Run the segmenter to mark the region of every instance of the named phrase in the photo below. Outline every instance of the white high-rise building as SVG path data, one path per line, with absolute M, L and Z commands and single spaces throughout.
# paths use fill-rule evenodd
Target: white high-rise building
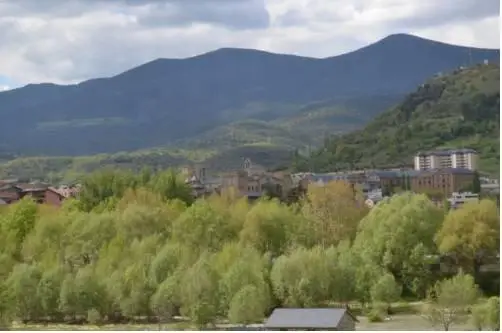
M 423 153 L 419 153 L 415 156 L 414 161 L 415 170 L 424 170 L 450 168 L 461 168 L 475 171 L 478 167 L 478 153 L 472 149 L 456 149 L 452 150 L 441 150 Z

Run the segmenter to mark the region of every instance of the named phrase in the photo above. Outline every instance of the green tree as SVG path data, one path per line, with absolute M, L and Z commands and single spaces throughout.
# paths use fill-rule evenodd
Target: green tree
M 249 285 L 254 286 L 258 297 L 262 300 L 265 306 L 270 305 L 270 291 L 266 280 L 267 268 L 263 259 L 257 251 L 252 248 L 241 249 L 238 257 L 224 271 L 220 271 L 221 278 L 220 283 L 220 304 L 222 312 L 226 315 L 230 306 L 231 301 L 240 290 Z M 216 255 L 215 260 L 222 259 Z
M 181 296 L 182 310 L 183 314 L 189 317 L 193 323 L 199 327 L 203 327 L 214 322 L 219 311 L 219 301 L 220 297 L 218 287 L 218 281 L 219 277 L 217 273 L 213 268 L 209 255 L 203 254 L 199 260 L 191 267 L 186 272 L 181 283 Z
M 235 237 L 232 233 L 227 220 L 223 217 L 209 205 L 207 201 L 202 200 L 195 203 L 190 207 L 177 219 L 173 222 L 172 231 L 172 239 L 189 247 L 196 253 L 200 253 L 206 250 L 216 251 L 220 249 L 226 241 Z
M 359 230 L 354 242 L 353 251 L 359 255 L 362 261 L 362 266 L 369 265 L 376 265 L 392 273 L 400 284 L 408 284 L 421 274 L 421 268 L 416 272 L 411 269 L 416 267 L 410 263 L 416 259 L 416 247 L 423 247 L 422 251 L 429 253 L 435 253 L 434 236 L 439 228 L 443 217 L 442 211 L 438 208 L 424 195 L 417 195 L 406 192 L 379 203 L 361 222 Z
M 0 281 L 0 331 L 9 329 L 12 321 L 11 315 L 12 307 L 10 296 L 6 287 L 2 281 Z
M 6 281 L 8 297 L 11 300 L 12 312 L 16 318 L 24 321 L 28 321 L 38 319 L 41 313 L 40 299 L 37 296 L 37 287 L 41 278 L 41 273 L 36 266 L 25 264 L 19 264 L 14 267 L 12 272 Z
M 496 254 L 499 248 L 500 236 L 499 234 L 500 224 L 499 212 L 496 203 L 490 200 L 484 199 L 478 202 L 471 202 L 467 203 L 458 209 L 452 211 L 446 216 L 441 228 L 435 238 L 441 253 L 455 256 L 463 270 L 476 276 L 480 266 L 482 257 Z
M 101 248 L 111 240 L 116 233 L 115 224 L 116 215 L 112 212 L 97 213 L 93 212 L 91 213 L 76 213 L 71 216 L 72 220 L 66 230 L 64 241 L 65 242 L 64 255 L 65 261 L 72 269 L 77 269 L 96 262 L 98 258 Z
M 52 269 L 44 272 L 43 273 L 37 287 L 37 296 L 40 301 L 41 309 L 44 316 L 49 318 L 53 320 L 58 318 L 61 314 L 58 310 L 62 282 L 63 284 L 64 274 L 61 269 Z
M 324 247 L 335 246 L 340 242 L 347 239 L 352 240 L 356 233 L 360 221 L 368 211 L 364 203 L 364 198 L 361 192 L 354 189 L 352 185 L 343 181 L 333 181 L 323 186 L 310 185 L 302 206 L 303 215 L 305 216 L 318 244 L 320 244 Z
M 178 274 L 169 277 L 159 285 L 156 291 L 153 295 L 150 301 L 150 306 L 155 315 L 159 318 L 160 323 L 166 322 L 172 319 L 180 305 L 179 294 L 180 278 Z
M 443 330 L 448 331 L 452 324 L 465 322 L 469 307 L 475 304 L 480 294 L 480 292 L 472 276 L 461 273 L 451 278 L 439 282 L 431 289 L 428 301 L 423 312 L 426 319 L 430 321 L 433 326 L 440 325 Z
M 235 294 L 230 303 L 230 307 L 228 317 L 231 323 L 247 325 L 254 323 L 259 323 L 263 318 L 267 307 L 267 301 L 263 298 L 263 294 L 255 285 L 247 285 Z
M 190 205 L 194 200 L 191 187 L 187 184 L 181 174 L 178 174 L 175 170 L 171 169 L 156 174 L 152 176 L 149 184 L 152 189 L 157 193 L 167 200 L 178 199 Z
M 174 274 L 180 264 L 183 254 L 183 250 L 179 244 L 172 243 L 168 243 L 162 247 L 162 248 L 155 256 L 150 266 L 149 271 L 149 276 L 152 281 L 155 285 L 159 285 L 169 277 Z
M 34 228 L 26 237 L 22 246 L 22 254 L 24 261 L 31 262 L 37 262 L 43 267 L 52 268 L 54 264 L 65 265 L 65 256 L 64 251 L 66 246 L 68 226 L 72 223 L 73 216 L 80 214 L 74 212 L 70 214 L 61 211 L 55 214 L 43 216 L 37 220 Z
M 335 248 L 329 248 L 326 252 L 327 262 L 330 272 L 330 298 L 334 301 L 345 303 L 349 303 L 357 298 L 356 285 L 355 281 L 356 279 L 356 267 L 354 266 L 355 260 L 354 255 L 351 250 L 349 241 L 343 241 Z
M 88 323 L 92 325 L 96 325 L 101 326 L 103 320 L 102 316 L 98 310 L 93 308 L 93 309 L 88 310 L 86 318 Z
M 247 215 L 240 235 L 240 239 L 242 243 L 253 247 L 262 253 L 269 252 L 276 256 L 281 254 L 287 248 L 288 232 L 288 224 L 294 222 L 295 218 L 288 208 L 282 205 L 276 200 L 265 200 L 259 202 L 251 208 Z
M 402 289 L 401 285 L 397 283 L 393 275 L 389 273 L 386 273 L 380 277 L 371 288 L 370 292 L 371 298 L 374 304 L 381 303 L 385 304 L 389 307 L 392 302 L 398 301 L 401 295 Z
M 88 212 L 109 199 L 121 197 L 127 189 L 135 188 L 138 182 L 135 176 L 132 172 L 107 168 L 95 172 L 84 177 L 81 181 L 81 189 L 79 195 L 78 205 L 81 210 Z
M 403 282 L 410 291 L 419 299 L 425 298 L 428 291 L 436 279 L 436 275 L 431 267 L 432 259 L 438 257 L 431 252 L 431 248 L 427 249 L 427 247 L 421 243 L 420 243 L 411 250 L 409 259 L 403 265 L 403 275 L 405 278 Z
M 1 224 L 1 237 L 4 238 L 3 244 L 6 252 L 10 253 L 13 257 L 19 261 L 21 261 L 21 253 L 23 241 L 35 226 L 35 224 L 37 217 L 37 204 L 28 196 L 20 201 L 10 206 L 4 218 L 0 220 Z
M 323 304 L 329 299 L 331 292 L 331 277 L 327 259 L 324 250 L 319 247 L 308 250 L 300 248 L 295 250 L 288 256 L 284 255 L 276 259 L 273 265 L 271 273 L 271 279 L 274 293 L 284 306 L 305 307 L 319 306 Z
M 489 329 L 489 330 L 498 331 L 500 330 L 500 301 L 499 297 L 491 297 L 487 300 L 479 303 L 472 307 L 471 312 L 471 320 L 474 327 L 478 330 Z
M 67 274 L 61 285 L 59 301 L 59 311 L 64 315 L 69 316 L 75 319 L 77 315 L 79 310 L 78 297 L 78 293 L 74 278 L 71 274 Z

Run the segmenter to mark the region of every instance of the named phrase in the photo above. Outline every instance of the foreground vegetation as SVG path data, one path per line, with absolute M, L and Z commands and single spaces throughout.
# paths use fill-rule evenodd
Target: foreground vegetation
M 499 212 L 495 202 L 488 200 L 470 204 L 451 212 L 436 207 L 426 196 L 404 193 L 382 202 L 369 212 L 363 203 L 363 196 L 344 182 L 334 182 L 324 187 L 310 187 L 305 198 L 290 206 L 267 198 L 251 204 L 231 191 L 193 202 L 190 190 L 174 172 L 151 173 L 147 172 L 102 171 L 86 177 L 80 200 L 67 201 L 61 209 L 37 205 L 28 199 L 1 209 L 0 215 L 0 315 L 5 326 L 15 319 L 26 323 L 53 322 L 89 323 L 95 325 L 133 321 L 170 322 L 174 316 L 182 315 L 199 328 L 226 320 L 242 325 L 259 322 L 276 306 L 307 307 L 354 303 L 372 321 L 382 320 L 389 312 L 388 305 L 402 298 L 424 300 L 423 315 L 430 323 L 446 329 L 452 324 L 465 321 L 470 310 L 478 327 L 489 328 L 498 327 L 497 297 L 484 300 L 481 295 L 498 294 L 498 280 L 480 271 L 481 259 L 497 254 L 499 246 Z M 450 277 L 434 267 L 436 254 L 454 256 L 463 273 Z

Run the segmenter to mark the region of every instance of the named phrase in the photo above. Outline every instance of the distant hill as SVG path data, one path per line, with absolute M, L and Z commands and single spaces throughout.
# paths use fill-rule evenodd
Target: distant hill
M 72 156 L 135 150 L 154 147 L 199 148 L 225 153 L 226 149 L 237 150 L 242 145 L 265 143 L 290 149 L 299 145 L 319 144 L 327 134 L 342 133 L 359 128 L 376 115 L 395 104 L 400 98 L 433 75 L 483 60 L 498 61 L 499 51 L 455 46 L 401 34 L 391 36 L 353 52 L 334 57 L 317 59 L 242 49 L 222 49 L 187 59 L 158 59 L 110 78 L 94 79 L 76 85 L 64 86 L 49 84 L 38 84 L 0 93 L 0 142 L 10 157 L 13 153 L 25 156 L 37 155 Z
M 473 67 L 455 70 L 452 74 L 437 76 L 420 85 L 418 89 L 406 96 L 400 104 L 377 117 L 362 129 L 330 140 L 308 159 L 297 158 L 297 168 L 301 169 L 330 170 L 348 168 L 391 167 L 412 165 L 412 157 L 418 151 L 439 148 L 459 148 L 463 147 L 476 149 L 480 154 L 480 170 L 490 174 L 499 174 L 500 114 L 500 69 L 498 65 L 478 65 Z

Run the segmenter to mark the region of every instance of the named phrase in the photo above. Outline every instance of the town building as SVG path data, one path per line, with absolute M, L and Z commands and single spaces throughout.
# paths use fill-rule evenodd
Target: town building
M 214 180 L 209 178 L 205 167 L 200 165 L 194 166 L 186 166 L 182 168 L 181 172 L 185 179 L 185 183 L 191 187 L 193 197 L 198 198 L 202 197 L 207 196 L 215 192 L 219 185 L 219 181 L 215 184 Z
M 268 172 L 263 166 L 253 163 L 249 158 L 245 158 L 240 169 L 225 173 L 221 176 L 221 190 L 233 188 L 238 191 L 239 194 L 247 197 L 252 200 L 259 198 L 267 193 L 285 200 L 289 192 L 293 186 L 293 180 L 290 174 L 285 172 Z
M 472 170 L 478 170 L 478 161 L 479 157 L 477 152 L 472 149 L 454 149 L 452 150 L 439 150 L 427 152 L 421 152 L 415 155 L 414 160 L 414 166 L 415 170 L 445 169 L 448 168 L 458 168 Z
M 441 169 L 415 170 L 401 169 L 403 170 L 376 170 L 354 171 L 318 174 L 314 173 L 305 173 L 292 175 L 294 179 L 299 179 L 303 182 L 319 186 L 323 186 L 331 181 L 346 181 L 362 191 L 366 198 L 371 200 L 366 203 L 370 206 L 380 201 L 398 191 L 409 191 L 428 194 L 435 193 L 442 197 L 449 197 L 455 192 L 465 192 L 470 190 L 473 186 L 474 180 L 476 176 L 474 171 L 468 169 L 456 168 L 445 168 Z
M 475 172 L 469 169 L 451 168 L 445 168 L 443 169 L 438 169 L 426 170 L 416 174 L 411 177 L 411 191 L 418 193 L 430 193 L 434 192 L 440 194 L 445 197 L 449 197 L 455 192 L 462 192 L 472 187 L 475 177 Z
M 5 204 L 12 204 L 28 196 L 32 198 L 36 203 L 43 204 L 47 204 L 55 206 L 60 206 L 66 197 L 63 193 L 59 192 L 58 189 L 52 187 L 48 184 L 39 182 L 19 182 L 11 180 L 7 181 L 0 181 L 0 200 Z

